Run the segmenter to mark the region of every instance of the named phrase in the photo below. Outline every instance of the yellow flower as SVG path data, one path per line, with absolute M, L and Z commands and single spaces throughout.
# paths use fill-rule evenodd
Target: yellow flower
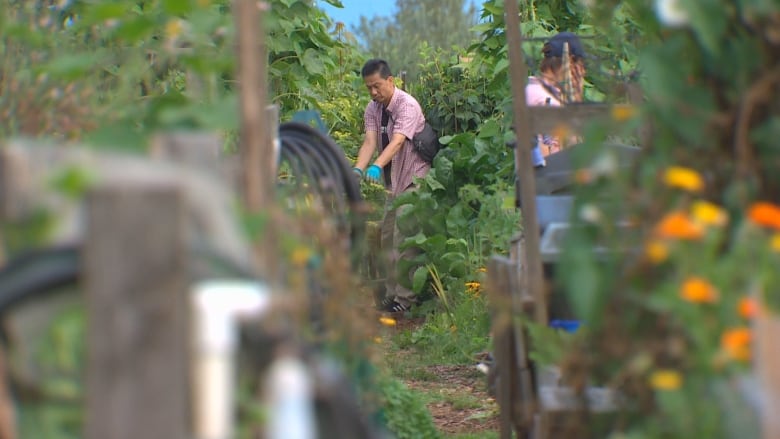
M 382 338 L 377 336 L 376 338 L 375 336 L 373 340 L 375 344 L 382 344 L 383 340 Z
M 651 262 L 655 264 L 659 264 L 665 261 L 668 257 L 669 253 L 669 249 L 666 243 L 662 241 L 658 240 L 652 240 L 646 244 L 645 249 L 645 255 Z
M 664 175 L 664 181 L 667 186 L 678 188 L 691 192 L 700 192 L 704 186 L 703 180 L 700 174 L 694 170 L 686 167 L 673 166 L 667 169 Z
M 701 239 L 704 235 L 704 228 L 698 223 L 694 221 L 685 212 L 671 212 L 664 217 L 655 227 L 655 233 L 658 237 L 665 238 L 672 238 L 688 240 L 694 240 Z
M 651 387 L 657 390 L 668 391 L 678 390 L 681 387 L 683 379 L 681 374 L 675 370 L 667 369 L 661 369 L 653 372 L 649 379 Z
M 182 20 L 178 19 L 171 19 L 166 23 L 165 28 L 165 33 L 168 38 L 173 39 L 179 36 L 182 32 L 184 27 Z
M 477 294 L 480 292 L 481 284 L 478 282 L 466 282 L 465 285 L 467 289 L 466 293 Z
M 680 294 L 682 298 L 690 302 L 697 303 L 713 303 L 717 301 L 719 296 L 717 289 L 705 279 L 696 276 L 692 276 L 685 280 L 681 287 Z
M 780 233 L 775 233 L 771 238 L 770 242 L 770 246 L 773 251 L 776 252 L 780 253 Z
M 311 257 L 312 253 L 310 249 L 302 246 L 294 249 L 291 255 L 291 261 L 294 266 L 304 266 L 308 262 Z
M 713 226 L 724 226 L 728 221 L 728 215 L 725 210 L 714 204 L 706 201 L 699 200 L 693 203 L 691 210 L 693 218 L 704 225 Z
M 628 120 L 634 117 L 635 113 L 635 107 L 628 105 L 614 105 L 611 109 L 611 115 L 612 119 L 618 122 L 623 122 Z
M 752 335 L 749 329 L 745 327 L 735 327 L 737 328 L 732 328 L 723 333 L 721 337 L 721 346 L 724 352 L 732 359 L 740 361 L 748 361 L 751 357 L 751 353 L 750 344 L 752 339 Z
M 481 267 L 476 271 L 484 273 L 487 272 L 487 268 L 485 267 Z
M 382 325 L 389 326 L 396 326 L 397 323 L 395 319 L 388 317 L 381 317 L 380 316 L 379 321 Z

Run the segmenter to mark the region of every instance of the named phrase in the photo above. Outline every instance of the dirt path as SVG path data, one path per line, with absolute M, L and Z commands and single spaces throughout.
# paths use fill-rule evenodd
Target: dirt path
M 424 380 L 409 380 L 405 381 L 408 387 L 417 391 L 433 396 L 434 400 L 426 405 L 429 410 L 438 429 L 447 435 L 493 431 L 498 431 L 498 407 L 494 399 L 489 397 L 485 389 L 485 382 L 484 375 L 472 366 L 427 366 L 426 368 L 432 375 L 438 377 L 436 381 Z
M 393 352 L 393 361 L 409 364 L 407 376 L 400 377 L 410 389 L 425 395 L 428 409 L 438 430 L 448 437 L 470 434 L 479 437 L 489 432 L 497 435 L 499 428 L 499 410 L 496 401 L 487 394 L 485 375 L 476 368 L 476 364 L 460 365 L 419 365 L 415 358 L 418 354 L 403 350 Z M 415 327 L 423 323 L 423 319 L 399 320 L 396 330 Z

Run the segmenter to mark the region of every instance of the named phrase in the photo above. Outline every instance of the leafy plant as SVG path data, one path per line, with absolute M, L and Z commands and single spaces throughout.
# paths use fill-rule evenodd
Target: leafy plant
M 380 387 L 388 429 L 394 433 L 398 439 L 414 439 L 418 438 L 431 439 L 441 438 L 441 436 L 434 426 L 430 415 L 422 399 L 396 379 L 385 379 L 380 383 Z

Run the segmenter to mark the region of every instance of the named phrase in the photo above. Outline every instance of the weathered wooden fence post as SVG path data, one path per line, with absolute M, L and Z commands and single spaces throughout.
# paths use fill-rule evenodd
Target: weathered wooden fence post
M 755 330 L 757 354 L 756 359 L 756 369 L 759 386 L 763 393 L 761 418 L 762 422 L 762 439 L 780 439 L 780 346 L 776 338 L 780 333 L 780 317 L 769 314 L 760 316 L 756 319 Z
M 87 214 L 88 231 L 85 242 L 83 268 L 88 317 L 86 389 L 86 439 L 189 439 L 188 307 L 186 300 L 188 288 L 188 251 L 186 247 L 185 204 L 182 187 L 171 182 L 137 180 L 101 186 L 88 195 Z
M 529 110 L 526 104 L 525 87 L 527 80 L 527 67 L 523 58 L 522 44 L 522 36 L 520 32 L 519 13 L 517 2 L 507 1 L 505 5 L 506 35 L 508 46 L 514 120 L 517 143 L 515 154 L 515 171 L 520 184 L 520 193 L 523 229 L 527 265 L 523 281 L 533 296 L 535 301 L 534 314 L 536 322 L 543 325 L 547 324 L 548 314 L 544 289 L 544 282 L 540 252 L 540 237 L 536 201 L 536 185 L 529 141 L 532 134 Z

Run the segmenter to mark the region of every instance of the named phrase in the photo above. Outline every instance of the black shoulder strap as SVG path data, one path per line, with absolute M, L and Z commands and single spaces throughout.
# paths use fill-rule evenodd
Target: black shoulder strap
M 381 133 L 381 147 L 380 154 L 384 149 L 390 143 L 389 136 L 387 130 L 387 126 L 389 122 L 390 114 L 386 110 L 385 105 L 382 105 Z M 383 169 L 385 184 L 389 188 L 391 184 L 391 160 Z

